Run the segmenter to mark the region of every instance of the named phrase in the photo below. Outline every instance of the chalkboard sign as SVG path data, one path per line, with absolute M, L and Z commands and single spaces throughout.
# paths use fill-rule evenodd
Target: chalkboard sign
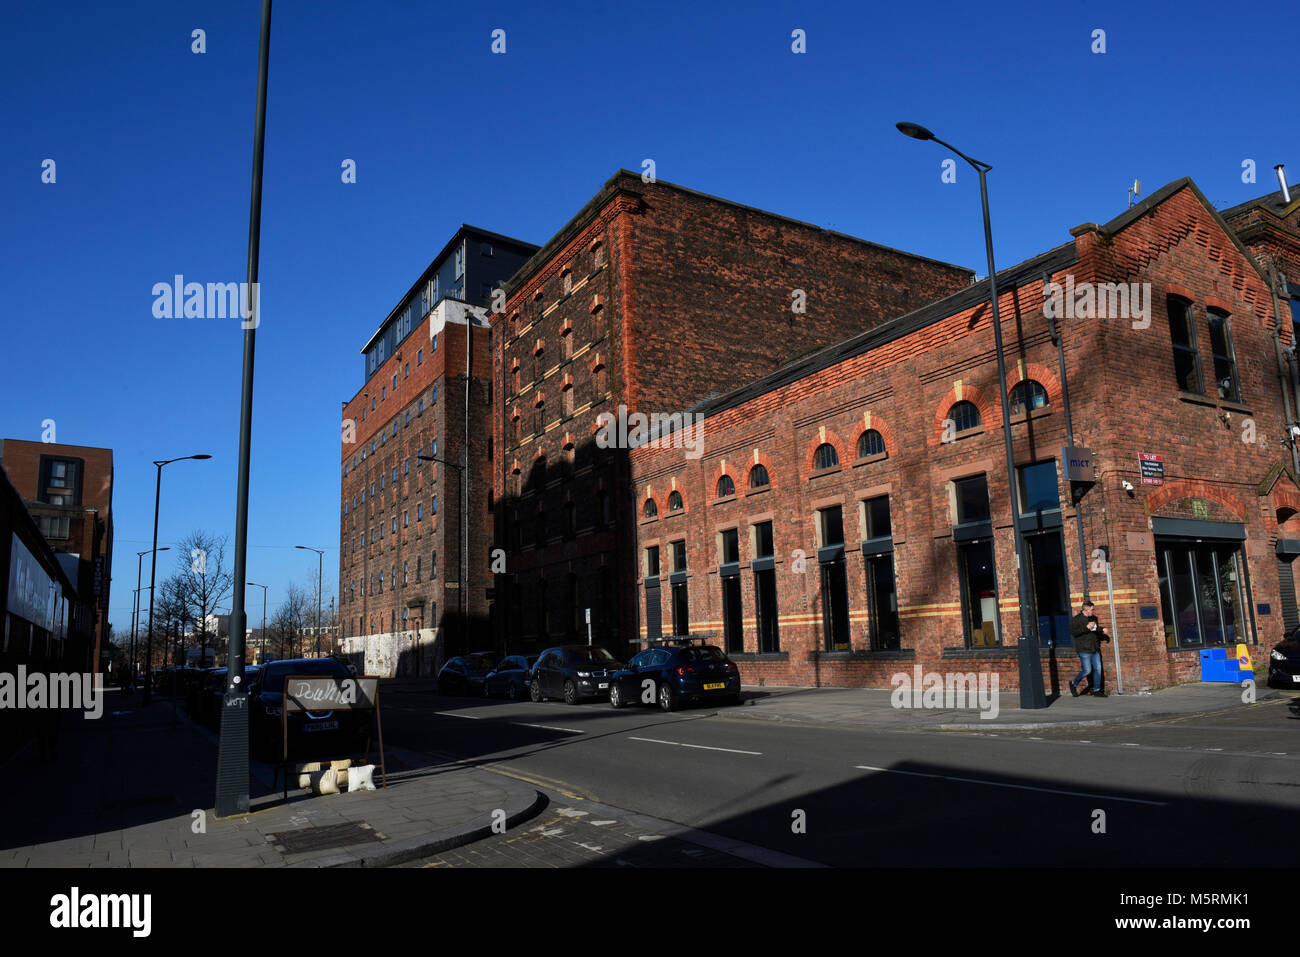
M 295 712 L 302 711 L 371 710 L 376 708 L 379 681 L 378 677 L 344 678 L 332 676 L 287 676 L 285 680 L 284 710 Z
M 288 675 L 285 680 L 280 717 L 282 749 L 275 775 L 283 775 L 284 799 L 288 798 L 289 741 L 288 732 L 288 713 L 312 713 L 342 711 L 370 711 L 372 727 L 377 731 L 382 786 L 386 788 L 386 764 L 383 745 L 382 724 L 378 702 L 379 677 L 300 676 Z M 367 736 L 364 761 L 368 761 L 372 738 Z

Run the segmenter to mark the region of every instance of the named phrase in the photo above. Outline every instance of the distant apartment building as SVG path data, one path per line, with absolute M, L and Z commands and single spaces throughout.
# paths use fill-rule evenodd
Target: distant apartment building
M 663 182 L 645 182 L 640 174 L 621 170 L 508 282 L 505 309 L 491 316 L 494 334 L 491 474 L 495 544 L 505 552 L 504 571 L 498 565 L 490 611 L 501 650 L 533 650 L 561 640 L 592 640 L 620 652 L 637 636 L 636 499 L 628 471 L 627 428 L 601 433 L 601 424 L 641 414 L 678 415 L 819 348 L 862 331 L 872 324 L 971 286 L 973 272 Z
M 470 226 L 462 226 L 363 346 L 364 385 L 342 408 L 342 483 L 340 505 L 339 617 L 341 650 L 369 674 L 431 674 L 440 660 L 491 643 L 487 622 L 491 492 L 488 467 L 494 453 L 487 427 L 491 388 L 491 331 L 487 317 L 493 294 L 538 247 Z
M 66 574 L 94 614 L 92 652 L 86 667 L 102 669 L 106 653 L 113 539 L 112 501 L 113 489 L 113 452 L 108 449 L 13 439 L 0 440 L 0 462 L 51 547 L 57 554 Z

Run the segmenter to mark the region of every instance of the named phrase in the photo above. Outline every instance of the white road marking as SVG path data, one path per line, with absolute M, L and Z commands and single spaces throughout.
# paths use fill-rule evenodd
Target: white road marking
M 663 835 L 642 835 L 638 837 L 638 840 L 643 841 L 655 841 L 663 839 Z
M 894 773 L 968 783 L 1072 796 L 1102 799 L 1156 806 L 1168 806 L 1166 802 L 1154 801 L 1085 792 L 1069 791 L 978 779 L 965 778 L 947 775 L 934 774 L 868 766 L 854 766 L 858 769 L 887 773 Z
M 605 826 L 612 825 L 618 822 L 614 820 L 594 820 L 590 823 L 594 826 Z
M 453 712 L 434 712 L 434 714 L 445 716 L 455 717 L 475 720 L 479 720 L 486 716 L 462 714 Z
M 574 818 L 583 816 L 587 816 L 590 812 L 578 810 L 573 808 L 563 808 L 558 811 L 558 813 L 564 816 Z
M 723 748 L 668 741 L 659 739 L 652 739 L 630 736 L 629 739 L 644 742 L 665 744 L 689 748 L 761 756 L 762 752 Z
M 514 722 L 515 725 L 550 730 L 576 734 L 580 734 L 584 732 L 578 730 L 538 724 Z

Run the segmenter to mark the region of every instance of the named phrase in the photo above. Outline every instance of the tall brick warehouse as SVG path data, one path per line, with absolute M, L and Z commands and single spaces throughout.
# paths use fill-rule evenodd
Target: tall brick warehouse
M 890 303 L 861 301 L 853 314 L 862 332 L 703 403 L 703 456 L 650 444 L 631 450 L 628 466 L 636 497 L 638 631 L 642 637 L 675 634 L 710 635 L 742 662 L 747 681 L 804 685 L 887 686 L 898 671 L 998 672 L 1003 689 L 1015 687 L 1018 614 L 1012 521 L 1026 534 L 1030 587 L 1049 691 L 1059 691 L 1077 669 L 1067 620 L 1086 593 L 1116 634 L 1102 649 L 1107 680 L 1133 690 L 1198 678 L 1200 651 L 1242 640 L 1263 655 L 1297 615 L 1288 561 L 1300 548 L 1300 488 L 1296 483 L 1293 315 L 1297 207 L 1268 199 L 1231 210 L 1231 226 L 1187 179 L 1172 183 L 1105 225 L 1079 225 L 1069 242 L 998 274 L 1011 405 L 1016 495 L 1006 470 L 987 281 L 900 316 Z M 1065 446 L 1092 450 L 1092 479 L 1071 483 L 1061 465 Z M 769 313 L 765 336 L 780 338 L 784 321 Z
M 634 510 L 625 449 L 597 448 L 598 416 L 628 411 L 679 412 L 769 373 L 791 359 L 860 332 L 872 324 L 970 286 L 972 272 L 662 182 L 645 183 L 639 174 L 621 170 L 507 283 L 505 307 L 493 313 L 493 443 L 498 453 L 492 463 L 494 539 L 504 552 L 505 569 L 495 575 L 491 612 L 500 650 L 525 650 L 587 635 L 586 610 L 591 609 L 591 637 L 619 653 L 637 634 Z
M 487 617 L 490 486 L 488 466 L 493 456 L 487 414 L 490 402 L 491 336 L 485 311 L 492 294 L 538 247 L 469 226 L 462 226 L 364 346 L 366 384 L 342 407 L 339 589 L 342 650 L 369 674 L 432 675 L 439 660 L 492 644 Z M 467 497 L 469 521 L 462 524 Z

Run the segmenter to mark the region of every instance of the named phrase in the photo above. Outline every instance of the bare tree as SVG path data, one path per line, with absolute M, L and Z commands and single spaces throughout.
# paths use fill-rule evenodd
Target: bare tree
M 157 598 L 155 604 L 155 621 L 156 631 L 161 631 L 160 639 L 166 649 L 175 649 L 170 653 L 174 664 L 183 665 L 185 623 L 188 617 L 185 596 L 185 583 L 179 575 L 172 575 L 159 585 Z M 165 653 L 164 662 L 169 657 Z M 182 660 L 175 660 L 178 656 Z
M 302 633 L 304 628 L 315 622 L 314 588 L 309 588 L 290 582 L 285 598 L 268 621 L 268 634 L 277 642 L 279 658 L 295 658 L 300 656 Z
M 179 547 L 178 568 L 182 598 L 188 619 L 194 623 L 201 662 L 205 659 L 207 646 L 217 642 L 216 611 L 219 605 L 229 597 L 233 584 L 233 573 L 225 567 L 225 549 L 228 539 L 197 530 L 182 541 Z

